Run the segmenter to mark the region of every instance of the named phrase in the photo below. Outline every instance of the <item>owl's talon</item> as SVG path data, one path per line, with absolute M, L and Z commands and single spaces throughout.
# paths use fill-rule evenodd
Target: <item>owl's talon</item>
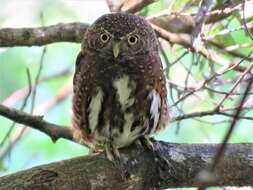
M 140 137 L 141 144 L 148 148 L 150 150 L 154 152 L 154 147 L 152 141 L 149 139 L 151 138 L 145 135 Z
M 112 148 L 112 150 L 114 155 L 118 158 L 120 158 L 120 154 L 118 148 L 117 149 L 114 145 Z
M 163 156 L 163 154 L 161 152 L 161 146 L 160 148 L 159 144 L 155 147 L 153 143 L 148 136 L 144 135 L 145 136 L 140 137 L 140 140 L 145 147 L 146 147 L 151 151 L 152 151 L 154 157 L 156 162 L 163 161 L 167 166 L 171 166 L 171 165 L 167 158 Z
M 117 158 L 120 158 L 120 154 L 117 148 L 117 146 L 116 148 L 113 144 L 109 143 L 106 143 L 105 146 L 105 150 L 107 158 L 111 161 L 113 161 Z
M 106 155 L 109 161 L 110 160 L 112 162 L 115 168 L 119 169 L 122 179 L 124 179 L 124 180 L 128 179 L 130 175 L 128 171 L 126 169 L 124 165 L 121 161 L 120 159 L 120 155 L 119 151 L 115 146 L 110 143 L 106 143 L 105 145 L 105 149 Z
M 111 143 L 106 143 L 105 145 L 105 149 L 106 157 L 109 159 L 107 160 L 114 161 L 115 157 L 114 159 L 115 156 L 113 154 L 112 147 Z
M 101 153 L 101 150 L 96 149 L 92 148 L 90 148 L 88 152 L 88 155 L 97 155 Z
M 134 143 L 137 147 L 138 148 L 143 148 L 143 147 L 142 143 L 140 139 L 136 139 L 134 142 Z

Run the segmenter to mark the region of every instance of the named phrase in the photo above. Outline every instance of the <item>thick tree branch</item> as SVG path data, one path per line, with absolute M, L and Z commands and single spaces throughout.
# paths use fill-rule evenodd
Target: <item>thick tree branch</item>
M 70 23 L 64 24 L 60 23 L 58 24 L 44 27 L 30 28 L 6 28 L 0 29 L 0 47 L 24 46 L 39 46 L 56 42 L 81 42 L 84 33 L 89 25 L 84 23 Z
M 193 145 L 181 144 L 173 144 L 162 142 L 155 143 L 156 148 L 160 147 L 159 155 L 168 159 L 169 164 L 165 164 L 162 160 L 155 161 L 152 153 L 140 147 L 131 146 L 120 151 L 123 164 L 126 169 L 129 173 L 130 177 L 126 179 L 122 179 L 120 171 L 114 167 L 112 163 L 106 159 L 104 155 L 88 156 L 71 159 L 37 167 L 0 178 L 0 182 L 1 190 L 7 190 L 12 189 L 21 190 L 40 189 L 47 190 L 51 189 L 58 190 L 75 190 L 106 189 L 137 189 L 141 190 L 170 188 L 177 187 L 190 187 L 197 186 L 196 180 L 196 176 L 201 170 L 209 165 L 219 146 L 211 144 L 197 144 Z M 252 144 L 230 144 L 225 152 L 224 158 L 220 164 L 216 174 L 218 181 L 212 185 L 226 186 L 253 186 L 253 153 Z
M 72 133 L 70 129 L 69 128 L 50 123 L 43 120 L 43 116 L 33 116 L 22 111 L 21 111 L 11 108 L 5 107 L 7 106 L 0 105 L 0 115 L 4 116 L 5 117 L 21 124 L 27 125 L 42 132 L 43 132 L 52 138 L 53 141 L 55 141 L 59 139 L 60 138 L 68 139 L 69 140 L 73 140 Z
M 170 32 L 177 33 L 186 33 L 191 34 L 196 26 L 196 16 L 195 14 L 183 13 L 177 12 L 169 14 L 170 10 L 164 10 L 163 12 L 158 15 L 148 17 L 148 20 L 154 24 L 159 26 L 164 29 Z M 232 2 L 225 4 L 221 3 L 221 4 L 214 7 L 212 11 L 207 12 L 203 15 L 206 19 L 206 24 L 211 24 L 226 18 L 232 14 L 233 12 L 238 11 L 241 7 L 240 1 Z

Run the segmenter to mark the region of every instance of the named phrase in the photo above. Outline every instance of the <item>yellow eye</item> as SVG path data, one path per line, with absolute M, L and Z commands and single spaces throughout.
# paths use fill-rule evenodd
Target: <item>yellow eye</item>
M 102 33 L 100 36 L 100 40 L 104 43 L 108 42 L 108 41 L 110 38 L 110 36 L 106 33 Z
M 133 45 L 137 43 L 138 39 L 138 37 L 134 35 L 132 35 L 128 37 L 128 43 L 131 45 Z

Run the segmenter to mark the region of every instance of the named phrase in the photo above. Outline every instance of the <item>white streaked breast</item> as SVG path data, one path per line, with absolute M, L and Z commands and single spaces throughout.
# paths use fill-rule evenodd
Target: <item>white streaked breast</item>
M 118 99 L 122 108 L 123 111 L 128 107 L 134 104 L 134 98 L 130 98 L 131 93 L 134 87 L 129 86 L 129 77 L 126 75 L 125 75 L 120 78 L 114 81 L 113 84 L 113 85 L 117 92 L 119 99 Z
M 89 127 L 91 131 L 92 132 L 93 132 L 98 123 L 98 119 L 102 104 L 103 98 L 103 91 L 99 88 L 98 87 L 97 94 L 94 96 L 93 96 L 89 105 L 89 118 L 88 116 L 89 122 Z
M 150 111 L 151 115 L 151 119 L 154 119 L 154 125 L 152 126 L 153 130 L 150 132 L 153 133 L 158 124 L 159 119 L 160 115 L 161 102 L 161 98 L 159 94 L 156 90 L 152 90 L 149 94 L 149 96 L 148 96 L 151 100 L 152 101 L 151 104 Z

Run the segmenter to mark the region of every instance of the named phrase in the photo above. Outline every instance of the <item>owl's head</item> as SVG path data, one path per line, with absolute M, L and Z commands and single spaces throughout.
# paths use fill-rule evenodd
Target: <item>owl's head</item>
M 82 44 L 83 48 L 92 51 L 96 52 L 98 56 L 109 57 L 113 57 L 116 59 L 120 57 L 135 55 L 145 54 L 151 51 L 158 51 L 158 45 L 155 33 L 150 24 L 144 19 L 138 16 L 132 14 L 122 13 L 113 13 L 104 15 L 97 19 L 88 29 L 85 34 L 84 39 Z

